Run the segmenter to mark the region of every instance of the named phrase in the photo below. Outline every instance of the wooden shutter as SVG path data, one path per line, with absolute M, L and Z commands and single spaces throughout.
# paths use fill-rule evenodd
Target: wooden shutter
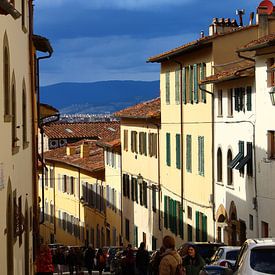
M 171 166 L 171 150 L 170 137 L 170 133 L 166 133 L 166 162 L 167 166 Z
M 200 66 L 200 75 L 201 73 L 200 78 L 202 80 L 204 80 L 206 76 L 206 65 L 205 63 L 201 63 Z M 201 94 L 202 102 L 205 103 L 206 103 L 206 95 L 205 91 L 201 90 Z M 204 89 L 206 88 L 204 84 L 202 87 Z
M 135 201 L 135 184 L 134 186 L 135 182 L 135 178 L 131 177 L 131 197 L 132 201 Z
M 147 134 L 145 131 L 143 134 L 143 140 L 144 138 L 143 144 L 144 148 L 143 149 L 144 155 L 147 156 Z
M 176 134 L 176 166 L 179 170 L 181 167 L 181 155 L 180 140 L 180 134 Z
M 184 104 L 186 104 L 186 70 L 185 66 L 182 70 L 182 99 Z
M 191 135 L 187 135 L 186 142 L 186 168 L 188 172 L 192 172 L 192 139 Z
M 193 68 L 190 64 L 189 67 L 189 86 L 188 97 L 188 101 L 189 103 L 193 103 L 193 84 L 194 86 L 193 79 L 194 81 L 193 76 Z
M 168 72 L 170 71 L 166 72 L 166 104 L 170 104 L 170 72 Z
M 179 104 L 180 98 L 179 93 L 180 95 L 180 72 L 181 71 L 177 70 L 175 72 L 175 100 L 176 104 Z
M 194 89 L 193 87 L 194 91 L 194 102 L 197 103 L 198 103 L 198 71 L 197 64 L 194 64 L 193 67 L 193 77 Z
M 247 111 L 252 111 L 252 87 L 250 86 L 248 86 L 246 90 L 246 95 L 247 99 L 246 102 L 247 104 L 246 103 L 247 107 Z
M 128 130 L 124 130 L 124 150 L 127 151 L 128 151 Z

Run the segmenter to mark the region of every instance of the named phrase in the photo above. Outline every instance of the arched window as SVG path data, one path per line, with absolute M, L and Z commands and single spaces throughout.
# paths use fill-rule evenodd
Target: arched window
M 12 113 L 11 112 L 12 116 L 12 148 L 16 148 L 17 146 L 17 140 L 18 142 L 17 133 L 17 123 L 16 106 L 16 95 L 15 78 L 14 74 L 13 72 L 12 83 L 12 111 L 11 109 Z
M 22 96 L 22 134 L 23 148 L 26 148 L 27 146 L 27 107 L 26 90 L 25 81 L 23 81 Z
M 220 148 L 219 148 L 217 152 L 217 180 L 218 182 L 222 182 L 222 152 Z
M 229 148 L 227 155 L 227 183 L 228 185 L 232 185 L 233 183 L 233 172 L 232 170 L 229 166 L 229 165 L 232 161 L 232 152 Z
M 5 32 L 3 46 L 4 44 L 3 53 L 3 82 L 4 88 L 3 86 L 4 94 L 4 118 L 5 122 L 10 122 L 10 111 L 11 113 L 10 106 L 10 57 L 9 52 L 8 39 L 6 34 Z

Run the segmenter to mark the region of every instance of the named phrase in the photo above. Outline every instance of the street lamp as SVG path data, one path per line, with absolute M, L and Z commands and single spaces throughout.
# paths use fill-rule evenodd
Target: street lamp
M 137 177 L 137 180 L 138 184 L 142 184 L 143 182 L 143 178 L 141 174 L 139 173 Z
M 275 86 L 271 87 L 269 92 L 272 105 L 275 106 L 275 87 L 273 87 Z

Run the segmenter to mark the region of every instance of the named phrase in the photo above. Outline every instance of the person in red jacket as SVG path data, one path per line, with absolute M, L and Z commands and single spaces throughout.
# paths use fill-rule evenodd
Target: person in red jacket
M 37 271 L 36 275 L 53 275 L 54 269 L 54 267 L 52 261 L 52 255 L 50 250 L 48 246 L 44 244 L 43 243 L 40 247 L 40 249 L 36 259 L 36 267 Z

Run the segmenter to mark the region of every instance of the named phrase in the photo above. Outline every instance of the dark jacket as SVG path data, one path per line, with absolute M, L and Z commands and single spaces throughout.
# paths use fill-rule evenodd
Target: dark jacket
M 186 256 L 183 261 L 183 266 L 185 267 L 186 271 L 186 275 L 199 275 L 201 269 L 204 267 L 205 263 L 204 259 L 198 254 L 194 257 L 196 258 L 189 257 L 191 256 Z
M 136 255 L 136 265 L 137 269 L 142 270 L 147 270 L 150 258 L 149 255 L 148 251 L 144 249 L 140 248 L 139 248 Z

